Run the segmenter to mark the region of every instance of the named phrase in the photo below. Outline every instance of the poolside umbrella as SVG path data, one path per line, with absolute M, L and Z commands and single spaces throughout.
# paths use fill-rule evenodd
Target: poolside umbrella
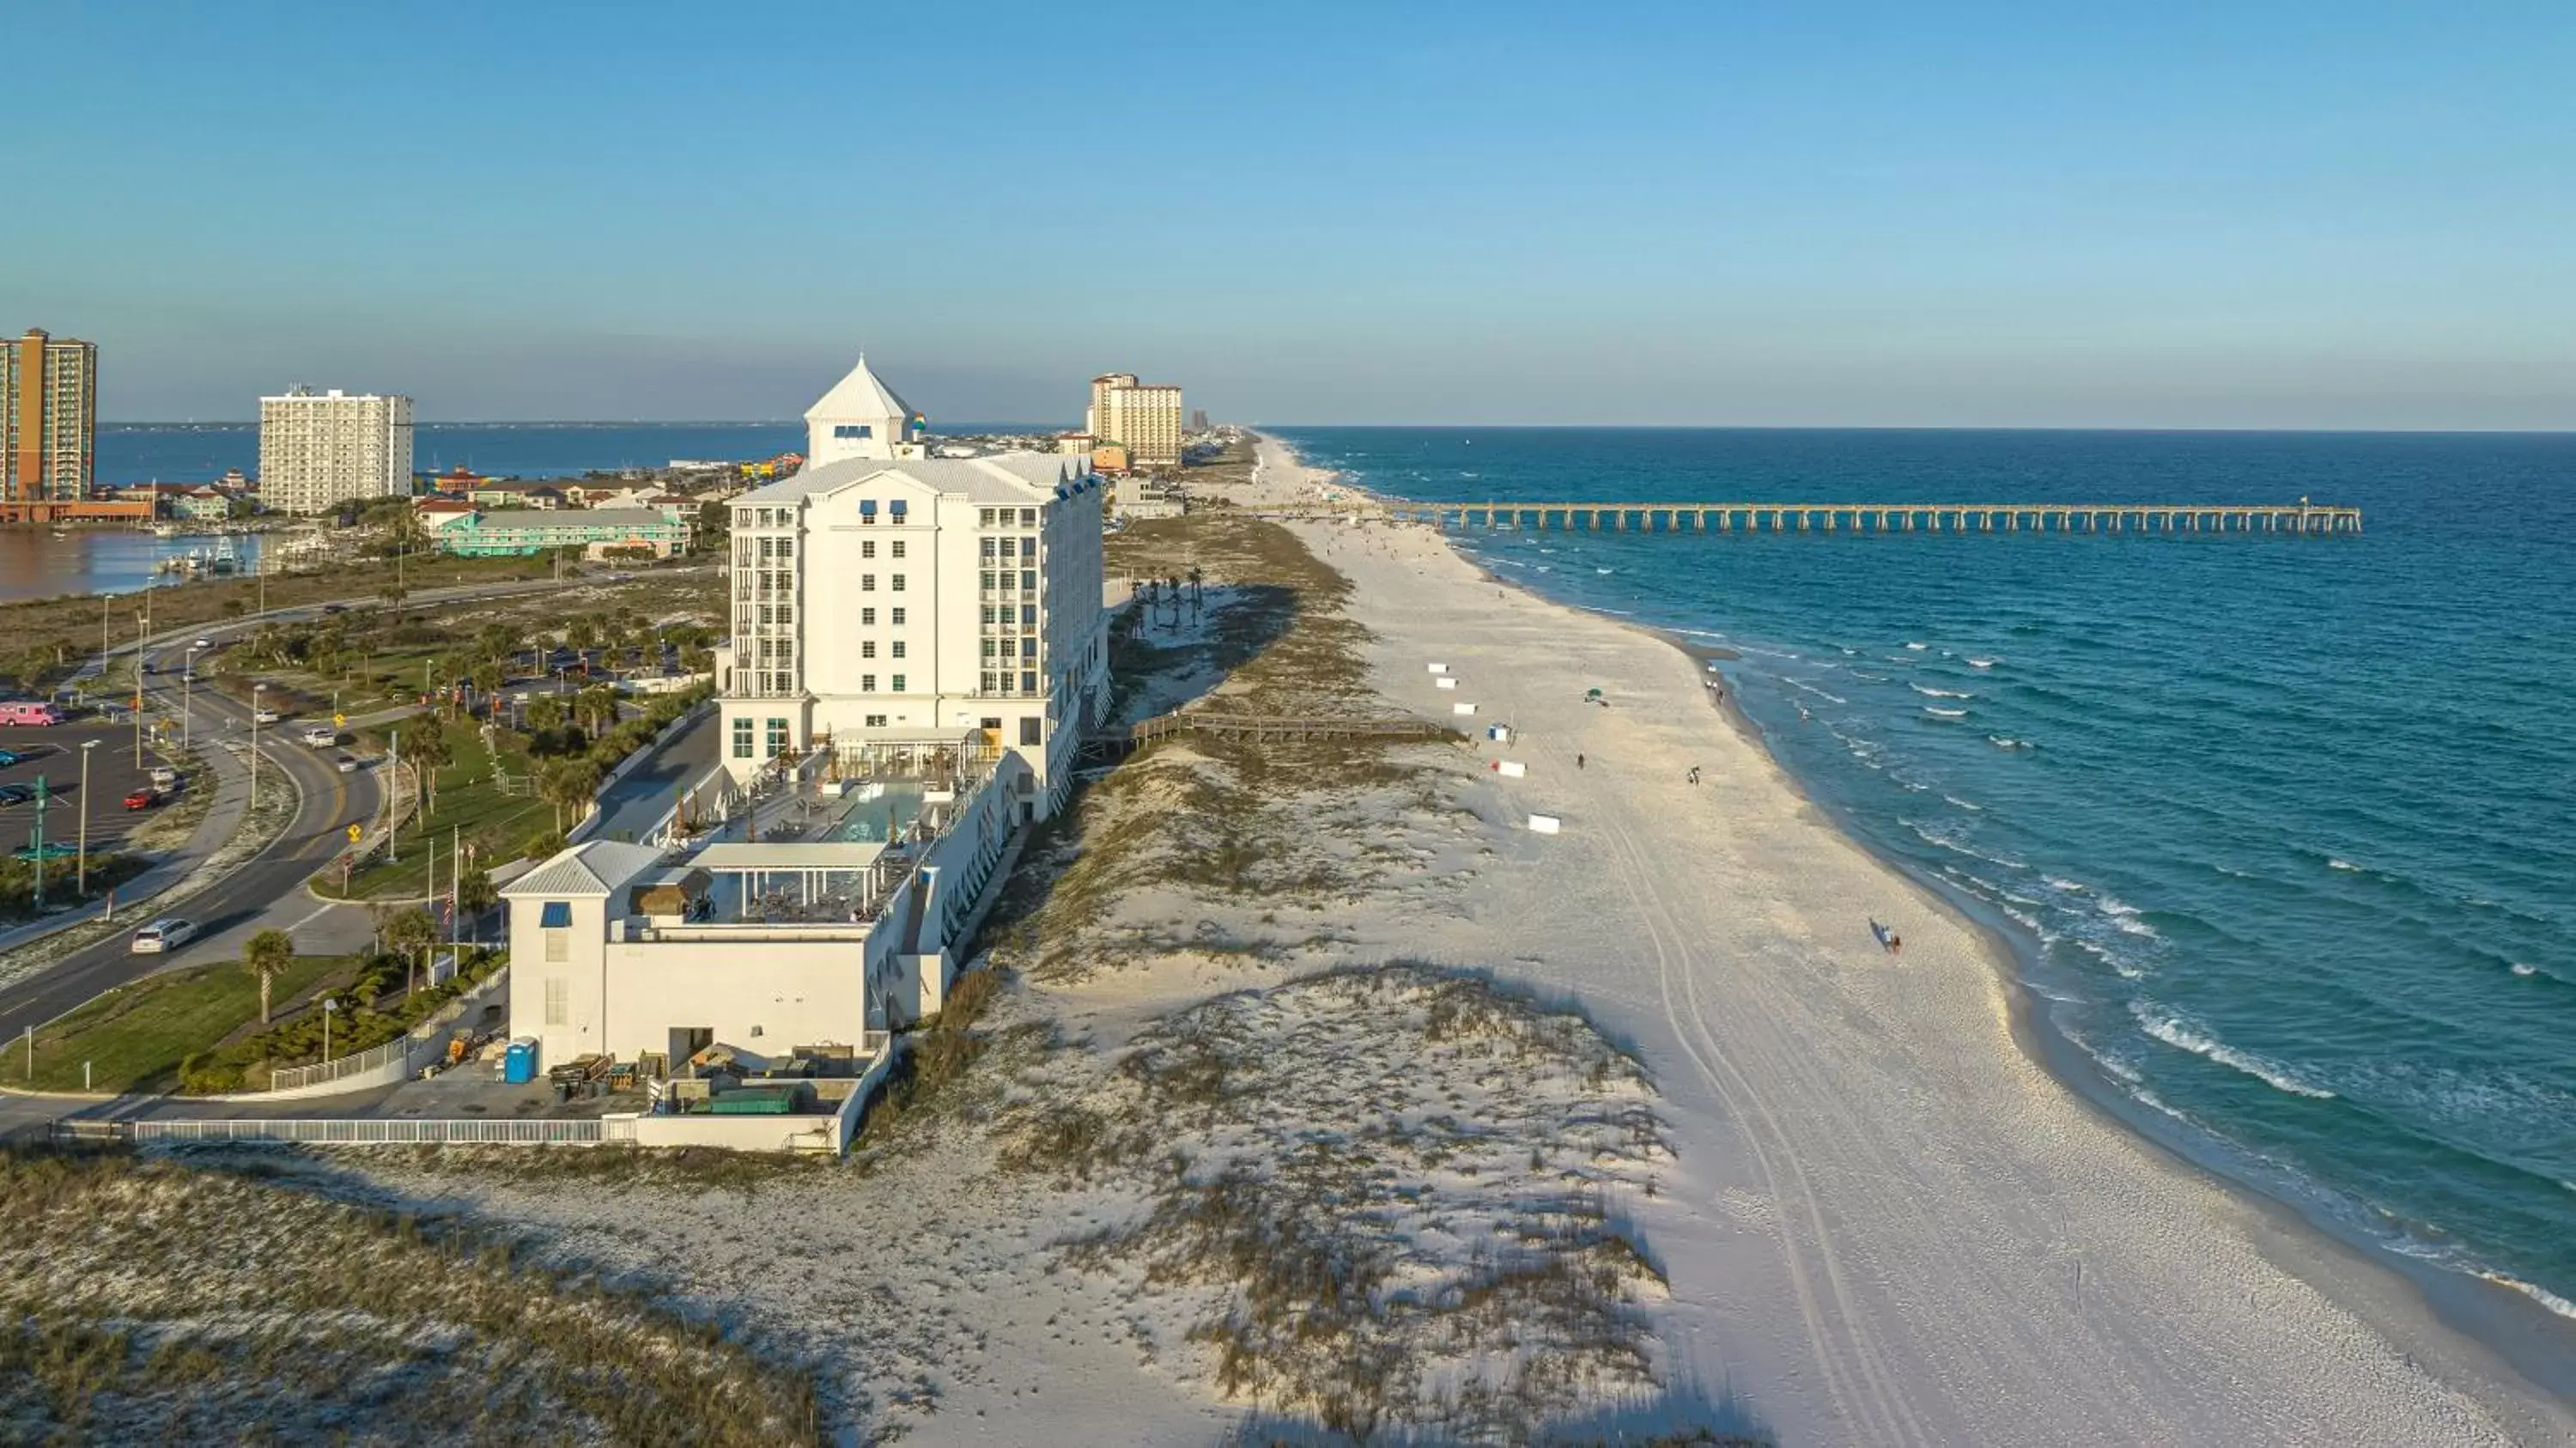
M 1585 697 L 1588 700 L 1593 700 L 1601 698 L 1603 694 L 1603 690 L 1596 687 L 1587 690 Z

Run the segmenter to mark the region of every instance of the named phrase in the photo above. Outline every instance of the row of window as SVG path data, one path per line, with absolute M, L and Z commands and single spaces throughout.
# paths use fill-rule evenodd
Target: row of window
M 906 646 L 904 641 L 896 640 L 889 644 L 890 657 L 900 659 L 906 656 Z M 863 640 L 861 644 L 861 658 L 876 658 L 877 644 L 872 640 Z
M 862 559 L 874 559 L 877 555 L 877 545 L 875 540 L 862 540 L 860 547 Z M 906 540 L 897 539 L 890 542 L 890 554 L 892 558 L 900 559 L 906 557 Z
M 906 574 L 890 574 L 889 591 L 906 591 Z M 860 582 L 861 591 L 875 591 L 877 575 L 871 574 L 862 574 Z
M 1038 541 L 1034 536 L 1018 538 L 1004 536 L 981 538 L 980 543 L 981 556 L 988 559 L 998 556 L 1007 558 L 1023 556 L 1033 559 L 1039 557 Z
M 732 722 L 732 756 L 739 759 L 773 758 L 789 748 L 790 739 L 789 720 L 775 717 L 762 721 L 766 753 L 757 756 L 753 753 L 755 721 L 748 717 L 738 717 Z
M 985 591 L 1011 590 L 1015 582 L 1020 590 L 1034 592 L 1037 588 L 1037 574 L 1035 570 L 1020 570 L 1015 574 L 1010 571 L 985 570 L 980 572 L 980 588 Z
M 980 674 L 981 692 L 987 694 L 1012 694 L 1013 675 L 1007 672 L 987 671 Z M 1038 692 L 1038 674 L 1033 671 L 1019 673 L 1017 693 L 1033 695 Z M 1034 740 L 1023 740 L 1029 743 L 1038 742 Z
M 982 654 L 988 658 L 999 656 L 1007 657 L 1018 656 L 1034 660 L 1039 655 L 1039 641 L 1033 637 L 1015 640 L 1007 638 L 999 639 L 989 638 L 982 640 Z
M 1015 621 L 1022 628 L 1034 629 L 1037 625 L 1037 604 L 1022 604 L 1016 606 L 1016 619 L 1014 613 L 1014 605 L 984 604 L 982 608 L 982 622 L 987 625 L 1011 626 Z
M 1034 526 L 1037 522 L 1037 510 L 1033 507 L 1021 507 L 1016 510 L 1016 520 L 1012 508 L 997 508 L 987 507 L 979 510 L 979 524 L 984 527 L 1005 526 Z

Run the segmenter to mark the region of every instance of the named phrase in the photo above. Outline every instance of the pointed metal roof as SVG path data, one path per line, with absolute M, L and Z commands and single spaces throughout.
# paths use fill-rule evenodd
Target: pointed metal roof
M 862 353 L 856 367 L 803 414 L 807 421 L 844 419 L 871 421 L 888 418 L 911 419 L 913 410 L 870 370 Z
M 593 841 L 566 850 L 514 881 L 500 892 L 505 898 L 605 896 L 659 862 L 664 852 L 652 847 L 613 841 Z

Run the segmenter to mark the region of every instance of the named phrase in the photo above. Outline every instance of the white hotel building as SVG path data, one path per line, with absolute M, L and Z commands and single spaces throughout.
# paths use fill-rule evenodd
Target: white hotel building
M 337 389 L 319 393 L 299 386 L 282 395 L 261 397 L 259 488 L 261 503 L 271 509 L 295 513 L 324 513 L 346 501 L 408 495 L 411 489 L 413 458 L 413 404 L 408 396 L 352 395 Z
M 923 457 L 921 420 L 861 362 L 808 412 L 808 464 L 794 476 L 732 500 L 729 643 L 717 651 L 723 762 L 741 780 L 784 756 L 801 762 L 825 747 L 846 766 L 899 751 L 975 745 L 1018 753 L 1031 770 L 1023 817 L 1044 817 L 1062 801 L 1081 734 L 1105 712 L 1108 690 L 1102 539 L 1107 489 L 1084 455 L 1021 452 L 961 459 Z

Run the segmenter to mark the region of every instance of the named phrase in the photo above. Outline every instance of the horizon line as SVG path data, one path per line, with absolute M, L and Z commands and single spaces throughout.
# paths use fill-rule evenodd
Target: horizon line
M 2120 424 L 1711 423 L 1631 423 L 1605 422 L 1513 423 L 1437 420 L 1432 421 L 1359 423 L 1314 421 L 1213 423 L 1255 430 L 1288 428 L 1391 431 L 1470 428 L 1493 432 L 1593 431 L 1738 432 L 2108 433 L 2246 435 L 2530 436 L 2541 437 L 2576 435 L 2576 425 L 2522 427 L 2407 427 L 2263 425 L 2223 426 Z M 414 421 L 414 427 L 804 427 L 805 419 L 748 419 L 464 418 Z M 100 428 L 258 427 L 257 418 L 202 418 L 198 419 L 100 419 Z M 970 420 L 971 425 L 998 429 L 1063 430 L 1070 423 Z

